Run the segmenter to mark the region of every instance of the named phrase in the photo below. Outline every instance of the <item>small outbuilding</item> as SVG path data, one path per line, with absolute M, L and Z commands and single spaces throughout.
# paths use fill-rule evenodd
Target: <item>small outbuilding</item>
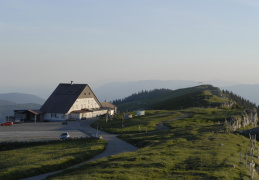
M 43 113 L 39 110 L 14 110 L 14 119 L 19 119 L 23 121 L 35 121 L 33 122 L 43 121 Z
M 110 114 L 108 115 L 114 115 L 117 111 L 117 107 L 111 103 L 109 102 L 101 102 L 101 104 L 103 108 L 103 109 L 108 110 L 106 111 Z
M 144 116 L 145 114 L 145 110 L 137 110 L 137 115 L 140 116 Z

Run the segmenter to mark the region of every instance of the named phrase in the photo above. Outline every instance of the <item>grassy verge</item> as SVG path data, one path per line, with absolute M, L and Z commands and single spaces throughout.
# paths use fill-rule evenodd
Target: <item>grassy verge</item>
M 251 179 L 251 175 L 249 171 L 249 165 L 246 168 L 245 153 L 249 148 L 250 141 L 246 137 L 233 133 L 217 133 L 220 129 L 224 128 L 224 123 L 217 123 L 225 120 L 223 118 L 238 112 L 216 109 L 206 109 L 192 108 L 183 111 L 191 115 L 187 118 L 173 121 L 167 124 L 172 130 L 166 131 L 143 133 L 125 134 L 121 135 L 121 138 L 141 148 L 141 149 L 133 153 L 125 153 L 97 161 L 89 163 L 78 168 L 72 169 L 58 175 L 54 176 L 48 179 L 127 179 L 131 180 L 140 179 L 223 179 L 229 180 L 236 179 Z M 248 155 L 247 162 L 255 161 L 256 164 L 259 164 L 258 159 Z M 255 155 L 259 156 L 259 151 L 255 151 Z M 254 179 L 259 179 L 256 173 Z
M 156 129 L 155 125 L 163 121 L 170 120 L 178 117 L 184 114 L 181 114 L 183 113 L 177 111 L 159 110 L 149 110 L 148 112 L 147 110 L 145 116 L 135 116 L 134 115 L 132 119 L 125 120 L 124 124 L 124 128 L 122 128 L 122 114 L 120 115 L 116 118 L 112 120 L 108 120 L 107 124 L 105 119 L 101 119 L 93 124 L 91 126 L 95 128 L 98 126 L 98 128 L 106 132 L 107 132 L 115 134 L 121 134 L 122 132 L 127 133 L 134 133 L 142 131 L 153 131 Z
M 0 179 L 11 180 L 24 178 L 41 174 L 65 168 L 81 162 L 85 161 L 98 154 L 105 150 L 106 142 L 102 140 L 84 138 L 84 139 L 71 140 L 65 141 L 57 141 L 46 143 L 41 142 L 37 143 L 15 143 L 11 144 L 1 145 L 1 149 L 6 149 L 1 151 L 0 152 Z

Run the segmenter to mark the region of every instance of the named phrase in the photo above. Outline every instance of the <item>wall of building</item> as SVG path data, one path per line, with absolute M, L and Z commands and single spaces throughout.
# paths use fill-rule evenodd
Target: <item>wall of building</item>
M 44 120 L 51 121 L 61 121 L 66 120 L 66 118 L 67 116 L 61 113 L 45 113 L 44 116 Z
M 69 113 L 73 111 L 84 109 L 99 109 L 100 107 L 97 102 L 96 102 L 94 98 L 86 98 L 82 99 L 77 99 L 73 105 L 68 112 Z
M 70 115 L 70 119 L 74 119 L 79 120 L 82 118 L 82 114 L 80 113 L 71 113 Z

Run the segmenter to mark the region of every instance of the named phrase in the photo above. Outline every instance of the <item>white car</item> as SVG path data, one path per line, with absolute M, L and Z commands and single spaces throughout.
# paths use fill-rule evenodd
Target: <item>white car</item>
M 60 139 L 63 139 L 61 140 L 65 139 L 69 139 L 70 137 L 69 133 L 67 132 L 65 132 L 60 135 Z
M 22 119 L 16 118 L 14 122 L 16 124 L 21 124 L 22 121 L 20 120 Z

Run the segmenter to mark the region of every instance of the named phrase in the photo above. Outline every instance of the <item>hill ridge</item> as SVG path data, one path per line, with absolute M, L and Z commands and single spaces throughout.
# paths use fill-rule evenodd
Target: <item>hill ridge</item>
M 242 106 L 249 108 L 257 108 L 256 105 L 248 101 L 249 100 L 244 101 L 243 98 L 232 93 L 230 95 L 224 91 L 222 91 L 217 87 L 208 84 L 206 85 L 201 85 L 187 88 L 183 88 L 175 90 L 170 90 L 163 93 L 159 96 L 153 96 L 153 98 L 150 97 L 149 99 L 142 98 L 142 99 L 138 97 L 138 99 L 134 98 L 134 96 L 140 96 L 142 93 L 145 98 L 149 93 L 153 93 L 153 91 L 147 91 L 132 95 L 123 99 L 114 101 L 113 102 L 118 108 L 119 110 L 124 111 L 131 111 L 139 109 L 166 109 L 168 110 L 185 108 L 192 107 L 218 107 L 223 105 L 227 106 L 235 104 L 239 104 L 240 108 Z
M 23 93 L 2 93 L 4 94 L 0 94 L 0 100 L 4 100 L 18 104 L 33 103 L 42 105 L 45 101 L 45 99 L 38 97 L 39 96 Z

